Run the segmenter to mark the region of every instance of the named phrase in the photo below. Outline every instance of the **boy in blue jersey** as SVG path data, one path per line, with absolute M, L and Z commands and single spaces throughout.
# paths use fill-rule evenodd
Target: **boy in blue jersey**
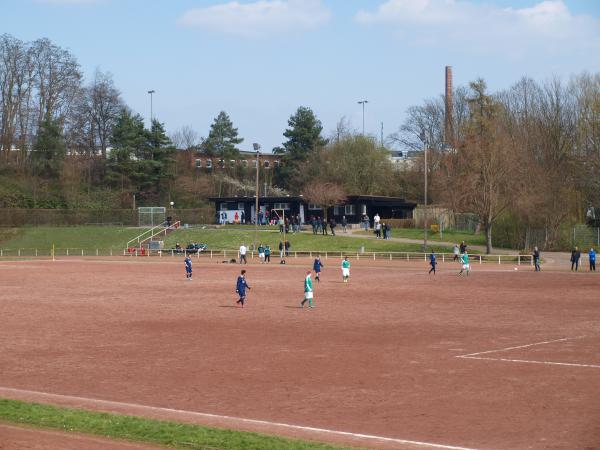
M 243 309 L 246 296 L 246 289 L 251 289 L 247 283 L 245 277 L 246 270 L 242 270 L 240 276 L 238 276 L 236 284 L 236 291 L 239 295 L 239 299 L 236 303 Z
M 436 266 L 437 262 L 436 257 L 434 250 L 432 250 L 429 257 L 430 261 L 431 269 L 430 268 L 429 273 L 430 275 L 432 271 L 433 272 L 435 276 L 436 272 Z
M 185 265 L 186 275 L 186 279 L 190 281 L 192 280 L 192 261 L 188 254 L 186 257 L 184 261 Z
M 320 276 L 321 268 L 325 266 L 321 263 L 320 255 L 317 255 L 317 258 L 314 260 L 313 269 L 315 273 L 315 280 L 320 283 Z

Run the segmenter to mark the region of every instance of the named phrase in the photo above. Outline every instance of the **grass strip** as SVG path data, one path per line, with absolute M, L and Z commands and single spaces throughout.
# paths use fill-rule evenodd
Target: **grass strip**
M 97 412 L 5 399 L 0 399 L 0 420 L 42 428 L 101 436 L 110 438 L 141 442 L 182 449 L 234 449 L 238 450 L 253 449 L 291 449 L 339 450 L 345 447 L 340 447 L 254 433 L 205 427 L 203 426 Z

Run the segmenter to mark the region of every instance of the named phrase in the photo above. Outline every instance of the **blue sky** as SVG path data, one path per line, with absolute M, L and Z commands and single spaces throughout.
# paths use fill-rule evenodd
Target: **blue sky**
M 378 135 L 382 121 L 386 135 L 396 130 L 404 119 L 407 107 L 443 93 L 445 65 L 453 65 L 455 87 L 482 76 L 493 91 L 508 87 L 524 75 L 540 81 L 556 76 L 566 79 L 583 71 L 600 72 L 600 1 L 590 0 L 251 0 L 0 0 L 1 31 L 27 41 L 45 37 L 70 50 L 78 59 L 88 79 L 97 68 L 111 73 L 127 104 L 146 118 L 150 113 L 148 89 L 155 89 L 154 112 L 170 132 L 188 124 L 205 137 L 211 122 L 221 109 L 228 112 L 244 140 L 242 147 L 250 150 L 252 142 L 259 142 L 266 151 L 281 143 L 289 116 L 301 105 L 311 107 L 322 121 L 327 135 L 344 115 L 355 129 L 362 128 L 362 112 L 357 100 L 369 99 L 365 112 L 366 131 Z

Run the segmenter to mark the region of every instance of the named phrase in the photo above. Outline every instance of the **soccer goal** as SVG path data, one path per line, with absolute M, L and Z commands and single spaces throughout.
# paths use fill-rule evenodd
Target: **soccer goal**
M 161 224 L 165 222 L 166 218 L 166 207 L 138 207 L 138 227 L 153 227 Z

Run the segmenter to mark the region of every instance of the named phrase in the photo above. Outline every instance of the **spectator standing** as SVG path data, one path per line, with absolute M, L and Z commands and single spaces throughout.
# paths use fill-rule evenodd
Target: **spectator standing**
M 375 233 L 377 239 L 380 239 L 381 237 L 381 223 L 378 221 L 374 223 Z
M 332 236 L 335 236 L 335 229 L 337 225 L 335 219 L 332 217 L 329 224 Z
M 535 269 L 535 271 L 539 271 L 541 270 L 540 265 L 540 253 L 537 246 L 536 247 L 535 245 L 534 250 L 532 255 Z
M 241 224 L 245 224 L 245 213 L 246 212 L 242 211 L 240 216 L 240 220 Z
M 284 245 L 282 241 L 281 240 L 278 246 L 278 247 L 280 254 L 280 259 L 283 259 L 284 255 Z
M 247 264 L 246 254 L 247 252 L 247 246 L 246 248 L 245 244 L 242 244 L 239 249 L 239 263 L 242 264 Z
M 370 220 L 368 215 L 366 213 L 363 217 L 363 224 L 365 231 L 368 231 L 370 224 Z
M 467 249 L 467 246 L 463 240 L 460 245 L 460 254 L 462 254 L 466 253 Z
M 378 213 L 376 213 L 374 217 L 374 227 L 378 224 L 380 223 L 380 217 Z
M 574 271 L 578 271 L 579 263 L 581 255 L 580 251 L 579 251 L 578 247 L 575 247 L 572 252 L 570 262 L 571 260 L 571 271 L 576 270 Z
M 384 229 L 385 235 L 385 239 L 388 240 L 390 239 L 391 229 L 391 228 L 389 224 L 390 223 L 386 223 Z
M 315 216 L 313 216 L 315 215 L 311 216 L 311 220 L 310 220 L 312 228 L 313 234 L 314 235 L 318 234 L 317 233 L 317 220 Z
M 270 260 L 271 250 L 269 245 L 268 244 L 265 248 L 265 263 L 270 263 Z
M 460 260 L 460 256 L 459 258 L 460 252 L 458 244 L 455 243 L 454 245 L 453 252 L 453 261 L 455 261 Z
M 596 271 L 596 251 L 592 248 L 591 248 L 588 254 L 589 260 L 590 271 Z
M 285 240 L 284 244 L 285 254 L 287 258 L 289 255 L 289 250 L 291 246 L 290 242 L 287 240 Z
M 321 223 L 322 236 L 323 235 L 328 235 L 327 229 L 328 225 L 327 221 L 324 217 Z
M 342 218 L 341 225 L 342 223 L 342 229 L 344 233 L 347 233 L 347 220 L 345 214 Z

